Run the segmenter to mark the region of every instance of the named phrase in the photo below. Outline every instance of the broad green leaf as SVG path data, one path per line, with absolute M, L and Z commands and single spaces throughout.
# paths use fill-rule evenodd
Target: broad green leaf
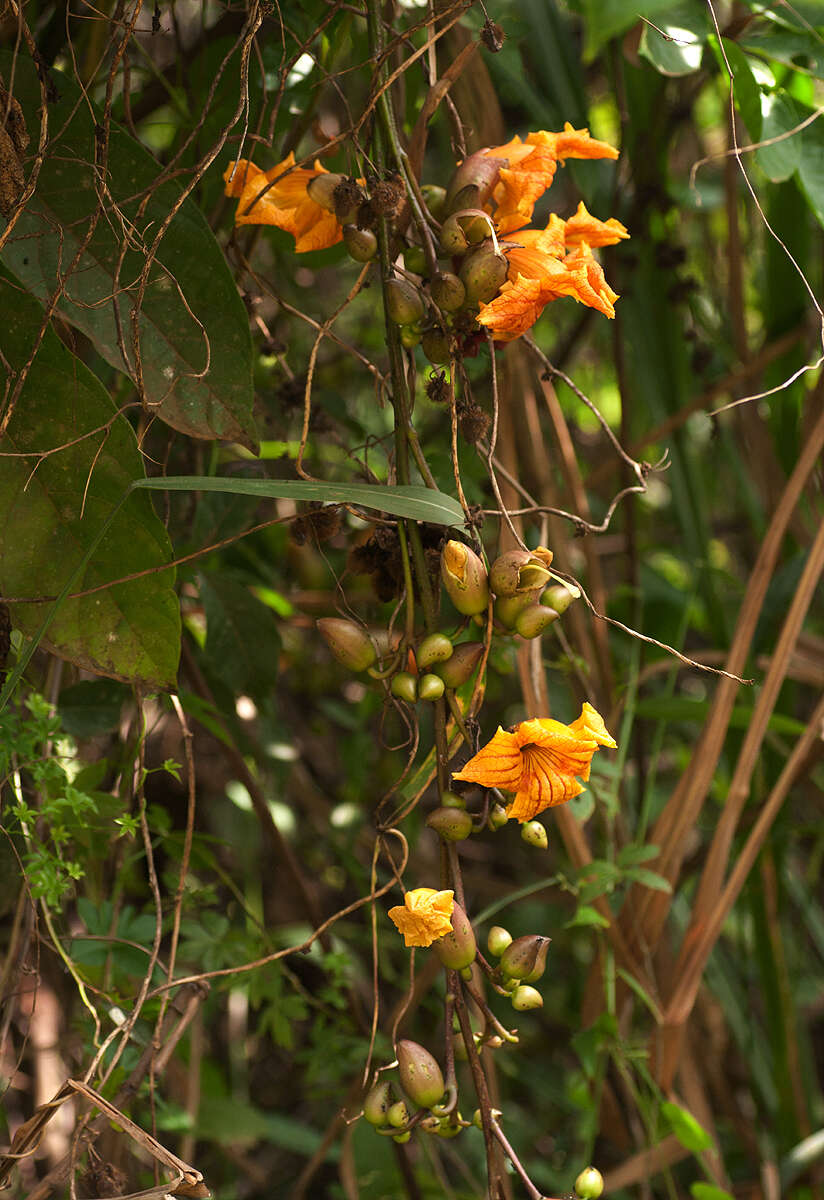
M 773 29 L 768 32 L 743 36 L 740 40 L 741 47 L 748 52 L 762 55 L 768 60 L 775 60 L 788 66 L 801 73 L 811 75 L 817 78 L 824 78 L 824 43 L 815 31 L 802 30 L 794 31 Z
M 0 473 L 0 588 L 7 597 L 53 596 L 63 589 L 116 507 L 122 504 L 98 548 L 72 585 L 79 592 L 140 571 L 154 572 L 84 597 L 65 600 L 50 623 L 44 643 L 58 655 L 86 669 L 155 689 L 174 686 L 179 650 L 180 621 L 172 570 L 162 570 L 172 555 L 168 536 L 146 496 L 131 495 L 122 503 L 128 486 L 144 469 L 131 425 L 119 414 L 98 380 L 48 328 L 23 388 L 1 448 L 4 453 L 22 456 L 5 458 Z M 20 371 L 29 357 L 44 316 L 40 305 L 10 280 L 0 276 L 0 351 L 13 372 Z M 49 610 L 47 604 L 11 604 L 13 626 L 29 636 L 38 630 Z
M 660 25 L 660 15 L 674 9 L 688 7 L 675 0 L 584 0 L 583 7 L 587 41 L 585 51 L 586 57 L 589 61 L 608 40 L 625 32 L 643 18 L 648 18 Z M 697 13 L 702 7 L 698 0 L 692 0 L 690 8 Z
M 672 892 L 672 888 L 668 880 L 659 874 L 642 867 L 634 867 L 627 869 L 625 874 L 628 879 L 650 889 L 670 893 Z
M 733 93 L 735 104 L 746 125 L 750 140 L 757 141 L 761 136 L 762 110 L 762 94 L 752 67 L 758 60 L 748 58 L 735 41 L 723 39 L 724 56 L 720 53 L 717 38 L 713 37 L 711 42 L 721 71 L 726 75 L 729 68 L 732 72 Z
M 205 652 L 210 671 L 220 678 L 236 695 L 245 693 L 258 700 L 271 693 L 277 675 L 281 641 L 273 613 L 242 584 L 231 578 L 213 575 L 200 578 L 200 592 L 204 604 L 207 626 Z
M 700 1153 L 712 1147 L 713 1143 L 712 1139 L 691 1113 L 672 1102 L 664 1102 L 661 1106 L 661 1111 L 679 1142 L 687 1149 L 695 1153 Z
M 626 868 L 637 865 L 655 858 L 659 852 L 659 847 L 655 845 L 639 845 L 631 843 L 621 849 L 617 856 L 618 867 Z
M 36 189 L 4 250 L 4 261 L 41 300 L 53 294 L 59 274 L 66 286 L 59 307 L 62 316 L 89 337 L 104 360 L 136 379 L 131 312 L 138 299 L 138 287 L 145 255 L 180 194 L 176 182 L 151 190 L 162 168 L 141 145 L 117 127 L 111 129 L 105 191 L 100 188 L 94 166 L 95 114 L 72 79 L 52 70 L 61 99 L 49 106 L 50 143 Z M 233 439 L 253 449 L 257 440 L 252 416 L 251 345 L 247 316 L 221 250 L 195 203 L 186 200 L 163 237 L 140 304 L 139 341 L 146 400 L 172 427 L 196 437 Z M 29 58 L 1 51 L 0 77 L 14 78 L 15 95 L 23 108 L 33 145 L 38 143 L 40 91 L 36 70 Z M 94 233 L 77 266 L 65 275 L 90 228 L 102 195 L 102 208 Z
M 437 525 L 452 526 L 464 524 L 464 513 L 457 501 L 436 490 L 414 485 L 381 485 L 283 480 L 244 479 L 202 476 L 181 476 L 138 480 L 134 487 L 161 490 L 223 492 L 239 495 L 351 504 Z
M 798 178 L 804 193 L 819 223 L 824 225 L 824 122 L 820 118 L 807 127 L 801 135 L 802 141 L 801 159 L 798 170 Z
M 756 161 L 770 180 L 777 182 L 788 179 L 798 167 L 801 160 L 803 133 L 787 134 L 798 126 L 803 118 L 797 105 L 791 96 L 782 90 L 771 93 L 762 93 L 760 100 L 762 116 L 760 140 L 782 139 L 760 148 L 756 153 Z
M 681 76 L 690 74 L 699 69 L 709 28 L 708 13 L 689 2 L 665 13 L 654 25 L 644 24 L 638 53 L 647 59 L 659 73 L 669 76 Z
M 610 922 L 598 910 L 588 905 L 584 904 L 577 909 L 575 915 L 565 924 L 564 928 L 571 928 L 583 926 L 593 926 L 603 928 L 609 928 Z

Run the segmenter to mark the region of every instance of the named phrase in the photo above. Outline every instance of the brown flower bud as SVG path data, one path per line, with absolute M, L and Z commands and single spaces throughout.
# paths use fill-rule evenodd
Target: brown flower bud
M 364 671 L 376 661 L 376 651 L 366 632 L 352 621 L 340 618 L 322 618 L 316 621 L 316 626 L 332 652 L 339 661 L 353 671 Z
M 433 949 L 443 965 L 451 969 L 462 970 L 469 967 L 475 959 L 477 950 L 475 936 L 469 919 L 462 907 L 455 902 L 451 916 L 452 931 L 433 942 Z M 455 812 L 460 810 L 439 810 Z
M 507 278 L 508 262 L 504 255 L 495 251 L 491 241 L 485 241 L 478 249 L 464 257 L 459 274 L 465 289 L 466 302 L 471 304 L 486 303 L 494 298 Z
M 463 283 L 459 277 L 451 272 L 439 272 L 432 280 L 430 286 L 430 294 L 437 305 L 445 312 L 452 312 L 462 308 L 466 298 L 466 291 Z
M 489 592 L 486 567 L 478 555 L 463 543 L 455 540 L 449 540 L 444 547 L 441 556 L 441 574 L 445 589 L 458 611 L 465 615 L 472 615 L 484 612 L 488 606 Z
M 551 939 L 538 935 L 525 935 L 514 940 L 502 953 L 499 965 L 501 972 L 506 978 L 535 981 L 541 977 L 545 968 L 547 953 Z
M 426 668 L 436 663 L 445 661 L 452 656 L 454 648 L 450 639 L 442 633 L 434 633 L 425 637 L 417 648 L 416 657 L 419 668 Z
M 389 1082 L 375 1084 L 368 1094 L 363 1105 L 364 1116 L 369 1123 L 377 1127 L 384 1127 L 388 1122 L 388 1116 L 390 1092 L 391 1086 Z
M 386 282 L 385 290 L 386 306 L 389 317 L 395 324 L 403 326 L 411 325 L 424 316 L 424 303 L 418 290 L 408 281 L 400 279 L 391 279 Z
M 496 559 L 490 571 L 490 585 L 497 596 L 512 596 L 531 592 L 544 588 L 551 577 L 549 568 L 553 557 L 552 552 L 543 547 L 538 547 L 534 552 L 515 550 L 507 552 Z
M 456 689 L 468 681 L 476 671 L 483 654 L 483 643 L 468 642 L 457 645 L 452 656 L 445 662 L 436 665 L 435 669 L 448 688 Z
M 418 1106 L 429 1108 L 440 1100 L 445 1089 L 441 1068 L 433 1056 L 422 1046 L 410 1040 L 401 1040 L 396 1047 L 402 1087 L 409 1098 Z
M 446 202 L 449 212 L 455 212 L 465 208 L 483 208 L 498 181 L 500 169 L 507 161 L 477 152 L 465 159 L 455 170 L 446 193 Z
M 343 227 L 343 240 L 350 257 L 357 262 L 366 262 L 374 258 L 377 252 L 377 239 L 374 233 L 369 229 L 359 230 L 356 225 L 348 224 Z
M 543 998 L 540 993 L 534 988 L 528 985 L 521 985 L 511 994 L 511 1002 L 513 1007 L 518 1011 L 527 1011 L 543 1007 Z
M 515 631 L 521 636 L 527 639 L 532 639 L 538 637 L 555 621 L 559 618 L 559 613 L 552 608 L 536 604 L 530 604 L 519 613 L 515 621 Z

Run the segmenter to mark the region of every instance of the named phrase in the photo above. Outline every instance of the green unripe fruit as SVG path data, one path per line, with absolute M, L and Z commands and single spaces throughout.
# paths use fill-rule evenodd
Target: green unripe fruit
M 598 1200 L 604 1190 L 604 1181 L 600 1171 L 591 1166 L 581 1172 L 575 1181 L 574 1186 L 575 1191 L 580 1200 Z
M 407 703 L 414 704 L 417 698 L 417 681 L 414 675 L 407 672 L 398 672 L 392 679 L 390 686 L 391 693 L 397 698 L 406 701 Z
M 506 977 L 534 982 L 543 975 L 550 939 L 539 935 L 527 935 L 515 939 L 503 951 L 499 966 L 502 974 Z
M 364 671 L 375 662 L 377 656 L 375 648 L 365 631 L 352 621 L 340 618 L 321 618 L 316 623 L 317 628 L 336 658 L 345 666 L 354 671 Z
M 534 604 L 538 594 L 537 592 L 527 593 L 522 595 L 500 596 L 495 599 L 493 611 L 495 617 L 506 629 L 514 630 L 518 618 L 525 609 Z
M 386 309 L 390 319 L 396 324 L 402 326 L 412 325 L 424 316 L 424 303 L 419 291 L 407 280 L 394 278 L 387 281 L 385 288 Z
M 451 932 L 433 942 L 433 948 L 438 958 L 445 967 L 458 970 L 469 969 L 470 965 L 475 959 L 477 950 L 475 936 L 467 914 L 459 904 L 454 903 L 451 921 L 453 928 Z
M 489 811 L 488 824 L 489 828 L 493 831 L 500 829 L 508 823 L 509 818 L 505 807 L 499 803 L 495 803 Z
M 437 305 L 445 312 L 454 312 L 462 307 L 466 298 L 466 291 L 463 283 L 457 275 L 449 272 L 439 272 L 432 280 L 430 286 L 430 294 Z
M 441 551 L 441 575 L 444 587 L 457 610 L 464 615 L 474 615 L 486 611 L 489 599 L 489 591 L 486 567 L 478 555 L 463 543 L 456 540 L 449 540 Z M 459 646 L 454 653 L 461 651 Z
M 404 326 L 400 327 L 400 339 L 401 343 L 405 349 L 411 350 L 420 344 L 422 336 L 420 328 L 415 324 L 410 326 Z
M 534 604 L 530 604 L 519 613 L 515 621 L 515 630 L 518 634 L 526 639 L 533 639 L 540 636 L 551 624 L 559 618 L 559 613 L 550 607 Z
M 438 221 L 442 220 L 446 213 L 446 189 L 437 185 L 425 184 L 421 188 L 422 195 L 429 211 L 433 218 Z
M 422 247 L 414 245 L 403 250 L 404 265 L 409 272 L 419 275 L 425 274 L 427 267 L 426 256 Z
M 498 926 L 493 926 L 489 931 L 487 938 L 487 945 L 490 953 L 496 957 L 500 957 L 504 952 L 512 943 L 513 939 L 509 931 L 502 927 Z
M 543 998 L 539 992 L 531 986 L 522 984 L 512 993 L 511 1000 L 512 1006 L 518 1011 L 528 1011 L 543 1007 Z
M 433 702 L 439 699 L 443 696 L 445 688 L 444 681 L 438 675 L 432 674 L 425 674 L 420 679 L 418 685 L 418 695 L 421 700 Z
M 467 304 L 487 303 L 494 298 L 507 278 L 508 262 L 504 255 L 495 251 L 490 241 L 483 245 L 473 253 L 464 257 L 460 270 L 460 277 L 465 289 Z
M 450 362 L 451 355 L 449 339 L 440 329 L 431 329 L 423 333 L 421 341 L 421 346 L 426 357 L 433 365 L 444 365 Z
M 411 1131 L 406 1131 L 396 1135 L 394 1135 L 392 1140 L 399 1144 L 403 1144 L 408 1142 L 411 1137 Z
M 427 826 L 436 832 L 446 841 L 458 841 L 466 839 L 472 833 L 472 819 L 469 813 L 464 809 L 445 807 L 441 807 L 431 812 L 426 821 Z
M 395 1128 L 400 1128 L 406 1125 L 409 1120 L 409 1112 L 406 1103 L 402 1100 L 398 1100 L 387 1109 L 387 1120 L 390 1125 Z
M 309 180 L 306 190 L 311 200 L 327 211 L 333 213 L 335 212 L 335 203 L 334 194 L 340 184 L 344 181 L 345 177 L 338 173 L 322 173 Z
M 555 610 L 559 615 L 563 614 L 574 600 L 581 598 L 579 589 L 571 585 L 557 584 L 546 589 L 541 596 L 541 603 Z
M 453 655 L 445 662 L 437 665 L 435 669 L 448 688 L 454 689 L 460 687 L 470 679 L 475 672 L 483 655 L 483 647 L 481 643 L 467 642 L 456 646 Z
M 410 1040 L 401 1040 L 396 1047 L 402 1088 L 407 1095 L 417 1106 L 428 1108 L 437 1103 L 441 1098 L 445 1089 L 441 1068 L 433 1056 L 422 1046 Z
M 370 1091 L 365 1099 L 363 1109 L 365 1119 L 375 1127 L 384 1127 L 388 1122 L 389 1101 L 391 1086 L 389 1082 L 383 1082 L 375 1085 Z
M 436 663 L 445 661 L 451 657 L 454 649 L 453 644 L 449 638 L 441 633 L 434 633 L 425 637 L 418 646 L 416 652 L 416 660 L 419 668 L 427 668 Z
M 377 252 L 377 238 L 371 230 L 366 229 L 362 230 L 353 224 L 348 224 L 343 227 L 343 240 L 350 257 L 359 262 L 366 262 L 374 258 Z
M 522 823 L 521 830 L 521 838 L 529 845 L 544 850 L 548 848 L 548 839 L 545 827 L 537 820 Z
M 464 809 L 466 806 L 464 799 L 456 793 L 452 791 L 446 791 L 441 794 L 441 806 L 448 809 Z

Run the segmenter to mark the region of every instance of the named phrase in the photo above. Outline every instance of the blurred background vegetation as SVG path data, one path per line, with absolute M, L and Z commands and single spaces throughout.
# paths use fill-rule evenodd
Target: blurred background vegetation
M 506 35 L 499 50 L 470 52 L 430 125 L 422 181 L 445 185 L 461 153 L 569 122 L 620 148 L 618 162 L 568 162 L 538 206 L 535 225 L 578 206 L 625 223 L 632 239 L 604 252 L 606 276 L 620 296 L 613 323 L 567 299 L 547 306 L 532 335 L 544 354 L 592 403 L 644 475 L 646 491 L 624 497 L 601 534 L 535 511 L 517 519 L 528 545 L 545 542 L 611 625 L 580 602 L 536 644 L 495 637 L 488 665 L 481 738 L 540 710 L 568 722 L 587 698 L 600 710 L 620 749 L 595 764 L 589 790 L 548 822 L 549 850 L 526 846 L 513 826 L 460 844 L 468 909 L 482 944 L 490 924 L 553 937 L 541 1011 L 518 1015 L 521 1044 L 482 1055 L 506 1132 L 540 1193 L 561 1197 L 590 1160 L 605 1174 L 609 1195 L 815 1197 L 824 1183 L 824 897 L 822 532 L 824 419 L 820 374 L 824 196 L 824 3 L 499 0 L 493 6 L 393 3 L 382 7 L 399 129 L 409 137 L 428 91 L 492 18 Z M 356 1120 L 372 1034 L 376 1065 L 391 1061 L 393 1026 L 409 996 L 409 957 L 385 915 L 398 890 L 375 904 L 380 983 L 376 1030 L 371 907 L 339 919 L 309 949 L 246 972 L 233 969 L 303 941 L 326 919 L 371 891 L 377 805 L 412 796 L 410 726 L 378 685 L 337 665 L 313 625 L 318 617 L 354 613 L 377 633 L 398 616 L 354 552 L 377 526 L 343 509 L 324 541 L 294 501 L 200 492 L 160 494 L 154 509 L 171 542 L 183 629 L 173 700 L 166 670 L 121 673 L 71 651 L 71 638 L 41 646 L 1 719 L 0 1036 L 3 1142 L 70 1078 L 83 1078 L 99 1047 L 120 1028 L 88 1081 L 201 1174 L 222 1200 L 278 1196 L 483 1198 L 485 1149 L 479 1131 L 397 1145 Z M 378 278 L 344 307 L 360 270 L 341 247 L 299 256 L 280 229 L 235 229 L 221 174 L 240 150 L 266 170 L 290 152 L 359 175 L 359 145 L 346 136 L 373 101 L 373 60 L 359 3 L 9 3 L 0 15 L 0 84 L 21 103 L 32 139 L 20 158 L 30 173 L 38 152 L 41 94 L 54 87 L 42 191 L 73 255 L 87 164 L 95 162 L 131 195 L 161 173 L 169 192 L 151 192 L 157 230 L 183 188 L 215 233 L 246 309 L 239 317 L 213 266 L 192 287 L 217 331 L 211 348 L 226 394 L 253 368 L 255 437 L 250 411 L 204 438 L 135 404 L 135 381 L 96 336 L 94 308 L 55 311 L 54 338 L 94 375 L 137 432 L 146 474 L 294 479 L 312 373 L 305 469 L 324 482 L 391 481 L 392 411 L 375 383 L 388 366 Z M 636 480 L 581 397 L 518 342 L 496 353 L 499 484 L 507 507 L 554 506 L 599 526 L 615 495 Z M 43 612 L 14 599 L 58 593 L 60 548 L 27 536 L 18 460 L 4 459 L 0 586 L 9 603 L 11 669 Z M 152 1187 L 151 1159 L 107 1122 L 72 1160 L 79 1196 L 112 1196 Z M 68 1103 L 10 1175 L 13 1196 L 63 1194 L 74 1125 Z M 414 423 L 440 491 L 454 495 L 449 409 L 426 395 L 430 368 L 418 350 Z M 423 952 L 401 1034 L 442 1046 L 443 982 Z M 469 503 L 491 511 L 480 534 L 491 557 L 506 541 L 484 454 L 460 441 L 461 480 Z M 50 290 L 30 274 L 32 234 L 21 224 L 2 252 L 3 322 L 9 330 L 16 288 L 45 303 Z M 408 887 L 438 878 L 439 847 L 424 818 L 435 802 L 430 790 L 402 823 L 412 853 Z M 49 378 L 10 452 L 69 441 L 71 418 L 50 435 Z M 463 364 L 477 402 L 492 413 L 491 357 L 485 345 Z M 161 637 L 159 598 L 148 592 L 126 616 L 144 642 Z M 76 140 L 49 160 L 48 146 L 73 119 Z M 432 744 L 431 718 L 420 712 L 418 766 Z M 458 1067 L 464 1116 L 475 1108 L 470 1078 Z M 179 988 L 160 992 L 173 944 Z M 108 167 L 99 161 L 102 130 L 110 134 Z M 0 336 L 9 381 L 15 357 Z M 744 686 L 695 664 L 752 680 Z M 459 624 L 445 603 L 443 628 Z

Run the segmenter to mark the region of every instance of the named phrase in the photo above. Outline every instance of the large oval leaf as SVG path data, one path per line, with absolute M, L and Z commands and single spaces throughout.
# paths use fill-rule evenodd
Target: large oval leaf
M 115 368 L 136 377 L 131 320 L 146 252 L 180 194 L 175 182 L 152 189 L 161 167 L 137 141 L 112 125 L 104 188 L 94 165 L 95 113 L 72 80 L 54 71 L 60 99 L 49 107 L 49 130 L 53 133 L 35 191 L 4 249 L 4 261 L 41 300 L 49 297 L 62 277 L 66 289 L 60 303 L 61 315 L 93 340 L 97 351 Z M 252 358 L 248 319 L 223 255 L 202 214 L 191 201 L 185 201 L 163 238 L 139 309 L 139 346 L 146 399 L 171 426 L 195 437 L 233 439 L 253 449 L 257 438 L 252 414 Z M 3 50 L 0 54 L 0 77 L 14 80 L 14 92 L 26 115 L 32 146 L 38 145 L 40 89 L 34 64 Z M 75 269 L 67 273 L 100 204 L 103 208 L 91 239 Z

